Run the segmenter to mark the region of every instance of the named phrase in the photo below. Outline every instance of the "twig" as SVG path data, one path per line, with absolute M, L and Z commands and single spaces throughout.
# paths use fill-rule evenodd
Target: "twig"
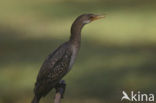
M 62 99 L 65 92 L 66 85 L 64 80 L 59 81 L 61 82 L 56 86 L 56 93 L 54 101 L 54 103 L 61 103 L 61 97 Z

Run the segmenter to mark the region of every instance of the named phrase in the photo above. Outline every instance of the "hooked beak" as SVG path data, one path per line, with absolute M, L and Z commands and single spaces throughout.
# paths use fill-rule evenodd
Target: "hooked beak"
M 106 16 L 101 15 L 97 15 L 90 20 L 92 21 L 104 18 Z

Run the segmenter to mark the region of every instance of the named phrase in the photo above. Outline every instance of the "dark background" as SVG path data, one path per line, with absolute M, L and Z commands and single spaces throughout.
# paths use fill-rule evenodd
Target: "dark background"
M 121 103 L 122 91 L 125 90 L 128 94 L 132 90 L 136 92 L 139 91 L 142 93 L 151 93 L 156 94 L 156 80 L 155 82 L 156 75 L 156 4 L 155 0 L 72 0 L 0 0 L 0 103 L 30 103 L 33 93 L 34 84 L 38 72 L 42 63 L 49 53 L 62 43 L 68 39 L 70 34 L 70 28 L 72 23 L 76 17 L 84 13 L 104 14 L 106 18 L 94 22 L 85 26 L 82 32 L 82 44 L 80 52 L 72 71 L 64 78 L 67 83 L 67 87 L 65 97 L 61 103 Z M 54 91 L 45 98 L 41 100 L 41 103 L 52 103 L 54 98 Z

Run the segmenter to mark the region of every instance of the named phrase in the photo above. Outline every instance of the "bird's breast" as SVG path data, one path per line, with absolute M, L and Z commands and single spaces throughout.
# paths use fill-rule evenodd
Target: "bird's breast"
M 72 54 L 69 66 L 69 69 L 70 71 L 74 63 L 78 52 L 78 48 L 74 46 L 72 46 Z

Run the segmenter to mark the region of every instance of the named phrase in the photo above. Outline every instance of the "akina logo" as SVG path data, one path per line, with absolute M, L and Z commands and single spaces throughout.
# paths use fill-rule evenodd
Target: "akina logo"
M 128 101 L 132 101 L 145 102 L 154 102 L 155 100 L 154 94 L 151 93 L 149 94 L 142 93 L 139 91 L 135 93 L 133 92 L 135 91 L 130 91 L 132 92 L 128 95 L 125 91 L 122 91 L 122 95 L 123 95 L 121 99 L 121 101 L 128 100 Z

